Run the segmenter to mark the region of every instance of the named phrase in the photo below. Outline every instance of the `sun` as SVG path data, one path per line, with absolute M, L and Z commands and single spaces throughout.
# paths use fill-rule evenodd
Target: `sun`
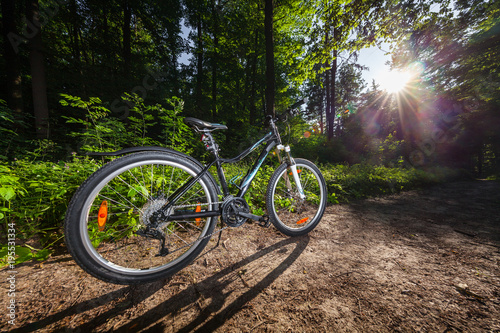
M 397 93 L 404 89 L 406 85 L 411 79 L 411 75 L 409 72 L 395 71 L 389 71 L 391 72 L 384 73 L 379 80 L 380 82 L 381 88 L 390 93 Z

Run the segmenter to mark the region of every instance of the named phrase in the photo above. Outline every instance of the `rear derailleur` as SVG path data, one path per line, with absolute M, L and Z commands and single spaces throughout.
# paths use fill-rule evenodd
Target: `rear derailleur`
M 156 257 L 161 256 L 163 257 L 169 254 L 169 250 L 165 246 L 165 236 L 163 232 L 157 229 L 146 226 L 146 228 L 142 230 L 137 231 L 136 233 L 137 235 L 149 238 L 154 239 L 160 240 L 160 244 L 159 253 L 155 255 Z

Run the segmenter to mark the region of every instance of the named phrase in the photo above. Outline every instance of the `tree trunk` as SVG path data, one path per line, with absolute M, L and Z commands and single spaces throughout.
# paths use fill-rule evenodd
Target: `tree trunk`
M 78 80 L 78 85 L 80 86 L 83 96 L 81 97 L 87 98 L 86 80 L 83 72 L 82 55 L 80 44 L 80 18 L 78 12 L 78 8 L 77 1 L 73 0 L 69 5 L 69 9 L 71 14 L 72 25 L 70 33 L 72 44 L 72 51 L 74 60 L 75 72 L 79 75 Z M 104 36 L 106 36 L 106 28 L 104 31 Z
M 48 138 L 49 134 L 48 119 L 49 121 L 49 113 L 47 99 L 47 87 L 46 83 L 44 57 L 42 50 L 42 42 L 41 27 L 39 19 L 39 5 L 38 0 L 26 0 L 26 14 L 27 18 L 33 25 L 37 29 L 34 33 L 33 37 L 29 40 L 30 56 L 30 62 L 32 81 L 33 104 L 35 121 L 36 134 L 38 139 Z
M 338 66 L 337 59 L 337 51 L 334 49 L 333 54 L 332 66 L 330 72 L 330 81 L 331 91 L 330 95 L 331 101 L 330 110 L 327 114 L 328 116 L 327 120 L 328 134 L 328 140 L 332 139 L 334 135 L 335 125 L 335 120 L 336 110 L 335 106 L 336 96 L 336 82 L 337 64 Z
M 254 53 L 251 60 L 251 79 L 250 94 L 249 109 L 250 113 L 249 117 L 250 119 L 250 124 L 254 125 L 256 123 L 257 115 L 256 104 L 255 106 L 256 100 L 256 96 L 257 74 L 257 68 L 258 54 L 257 49 L 258 51 L 259 35 L 257 29 L 255 29 L 255 38 Z
M 217 64 L 217 52 L 214 52 L 213 58 L 212 61 L 212 120 L 215 121 L 217 120 L 217 69 L 218 71 Z M 214 38 L 214 42 L 217 48 L 218 40 L 219 39 L 215 38 Z
M 80 64 L 81 56 L 79 40 L 79 26 L 78 21 L 79 17 L 77 11 L 77 7 L 76 0 L 73 0 L 69 5 L 69 9 L 71 13 L 72 23 L 71 37 L 73 50 L 73 56 L 75 60 L 75 65 L 79 70 Z
M 130 5 L 128 0 L 123 0 L 123 12 L 124 16 L 123 25 L 123 48 L 124 66 L 125 76 L 128 77 L 130 73 L 131 55 L 131 18 L 132 14 Z
M 18 47 L 11 44 L 12 37 L 20 38 L 17 32 L 15 21 L 15 0 L 1 0 L 2 12 L 2 18 L 4 46 L 5 67 L 7 95 L 7 102 L 10 109 L 14 110 L 16 115 L 21 115 L 24 110 L 24 107 L 22 97 L 22 92 L 19 56 L 15 49 Z
M 330 139 L 331 138 L 329 134 L 330 133 L 329 129 L 330 127 L 329 123 L 329 119 L 331 118 L 330 114 L 332 109 L 331 107 L 332 103 L 332 93 L 331 82 L 330 78 L 331 72 L 330 70 L 327 70 L 323 73 L 325 73 L 325 86 L 326 104 L 326 108 L 325 115 L 328 135 L 328 139 Z M 327 25 L 327 28 L 325 34 L 325 43 L 327 47 L 330 41 L 329 27 Z M 324 132 L 323 123 L 323 119 L 321 125 L 321 130 L 323 134 Z M 329 67 L 330 66 L 329 62 L 325 62 L 325 67 Z
M 214 48 L 212 58 L 212 120 L 217 122 L 217 75 L 218 67 L 217 69 L 218 61 L 218 41 L 219 43 L 218 34 L 218 15 L 215 0 L 213 0 L 212 4 L 213 26 L 213 38 Z
M 197 14 L 197 48 L 196 52 L 197 60 L 196 86 L 195 91 L 195 95 L 197 111 L 200 115 L 203 113 L 202 93 L 203 73 L 203 50 L 202 19 L 199 11 Z
M 264 24 L 265 36 L 266 60 L 266 88 L 265 92 L 266 112 L 267 115 L 275 116 L 275 79 L 274 56 L 274 44 L 273 21 L 273 14 L 274 4 L 273 0 L 265 0 L 265 20 Z
M 324 120 L 323 116 L 324 118 L 323 108 L 321 108 L 323 107 L 319 108 L 320 116 L 320 134 L 324 134 Z
M 336 103 L 336 77 L 338 68 L 337 53 L 337 49 L 339 36 L 340 32 L 339 32 L 338 28 L 334 28 L 333 33 L 333 41 L 334 39 L 333 47 L 332 60 L 329 79 L 330 81 L 330 110 L 327 109 L 326 118 L 327 126 L 327 130 L 328 140 L 330 140 L 334 137 L 335 129 Z

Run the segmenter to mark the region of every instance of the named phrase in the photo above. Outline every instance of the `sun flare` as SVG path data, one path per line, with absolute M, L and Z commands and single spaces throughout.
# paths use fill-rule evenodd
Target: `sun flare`
M 407 72 L 393 71 L 385 73 L 380 79 L 381 88 L 385 90 L 389 93 L 397 93 L 404 89 L 404 88 L 411 78 L 411 74 Z

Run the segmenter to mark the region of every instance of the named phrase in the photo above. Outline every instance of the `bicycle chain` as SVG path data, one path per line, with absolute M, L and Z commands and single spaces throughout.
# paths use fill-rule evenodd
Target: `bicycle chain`
M 222 201 L 218 201 L 220 202 L 204 203 L 197 204 L 181 205 L 171 207 L 174 209 L 181 208 L 191 207 L 202 206 L 210 205 L 221 204 L 224 202 Z

